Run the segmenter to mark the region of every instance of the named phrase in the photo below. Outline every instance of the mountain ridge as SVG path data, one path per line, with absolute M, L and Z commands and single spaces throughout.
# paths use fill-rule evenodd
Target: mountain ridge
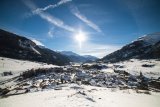
M 94 56 L 88 55 L 80 55 L 71 51 L 61 51 L 60 53 L 69 57 L 69 59 L 73 62 L 89 62 L 96 61 L 98 58 Z
M 13 33 L 0 29 L 0 56 L 5 57 L 13 58 L 16 59 L 20 59 L 34 61 L 42 62 L 51 64 L 60 65 L 69 64 L 70 61 L 69 58 L 56 52 L 44 47 L 42 48 L 37 45 L 31 40 L 25 37 L 23 37 Z
M 160 58 L 160 32 L 158 32 L 156 33 L 148 34 L 142 37 L 141 37 L 134 41 L 124 46 L 120 49 L 108 55 L 107 55 L 101 59 L 101 61 L 106 62 L 117 62 L 127 60 L 132 58 L 143 59 L 155 59 Z

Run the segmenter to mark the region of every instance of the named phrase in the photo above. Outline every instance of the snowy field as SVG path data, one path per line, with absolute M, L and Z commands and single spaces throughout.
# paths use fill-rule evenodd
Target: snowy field
M 71 85 L 65 84 L 67 85 L 62 86 L 62 90 L 46 90 L 38 92 L 23 94 L 21 95 L 11 96 L 7 98 L 0 99 L 0 106 L 3 107 L 33 107 L 31 106 L 38 107 L 159 107 L 160 103 L 160 94 L 158 93 L 152 93 L 151 95 L 143 94 L 138 94 L 132 90 L 124 90 L 122 91 L 114 89 L 110 89 L 99 87 L 90 86 L 82 85 L 81 86 L 74 84 L 69 84 Z
M 57 66 L 50 64 L 50 65 L 43 63 L 34 62 L 21 60 L 12 59 L 10 58 L 0 57 L 0 74 L 1 74 L 4 72 L 10 72 L 10 71 L 14 74 L 10 76 L 2 76 L 0 75 L 0 81 L 1 81 L 12 78 L 12 77 L 17 76 L 21 73 L 27 70 L 29 70 L 33 68 L 35 69 L 38 68 L 46 68 L 57 67 Z
M 141 71 L 145 76 L 150 77 L 156 78 L 160 77 L 160 61 L 153 59 L 149 60 L 145 60 L 131 59 L 132 60 L 116 63 L 113 64 L 116 65 L 120 65 L 121 67 L 116 68 L 119 70 L 124 70 L 134 75 L 139 75 Z M 151 67 L 145 67 L 142 65 L 151 65 Z
M 3 86 L 4 87 L 9 84 L 12 88 L 16 89 L 8 93 L 17 93 L 17 94 L 7 96 L 3 97 L 0 98 L 0 107 L 27 107 L 31 106 L 38 107 L 159 107 L 160 103 L 160 94 L 159 92 L 144 90 L 140 90 L 132 89 L 127 89 L 121 90 L 118 88 L 112 88 L 100 87 L 87 85 L 81 84 L 83 85 L 78 85 L 74 83 L 70 83 L 62 84 L 58 85 L 59 88 L 52 87 L 47 89 L 48 88 L 41 89 L 43 88 L 38 87 L 39 90 L 35 91 L 33 85 L 35 84 L 31 84 L 33 88 L 31 88 L 30 92 L 19 94 L 18 93 L 22 93 L 20 92 L 25 90 L 23 90 L 19 89 L 23 87 L 17 87 L 20 82 L 12 81 L 9 82 L 9 83 L 1 85 L 1 87 Z M 145 76 L 149 77 L 158 78 L 160 77 L 160 61 L 152 60 L 144 60 L 130 59 L 132 60 L 117 63 L 109 64 L 105 64 L 109 68 L 100 70 L 103 72 L 107 72 L 115 74 L 113 69 L 120 70 L 124 70 L 134 75 L 139 75 L 141 71 Z M 14 74 L 10 76 L 4 76 L 0 75 L 0 81 L 3 81 L 11 78 L 17 76 L 24 71 L 34 68 L 34 69 L 39 68 L 52 68 L 57 67 L 59 66 L 52 65 L 48 65 L 44 63 L 40 63 L 20 60 L 17 60 L 8 58 L 0 57 L 0 73 L 6 72 L 10 72 L 10 71 Z M 30 79 L 23 83 L 27 83 L 29 82 L 33 83 L 40 80 L 32 79 Z M 49 80 L 44 79 L 47 83 Z M 48 77 L 46 76 L 47 79 L 49 76 L 48 74 Z

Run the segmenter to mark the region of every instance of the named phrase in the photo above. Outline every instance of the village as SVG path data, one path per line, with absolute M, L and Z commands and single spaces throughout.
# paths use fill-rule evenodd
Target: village
M 150 91 L 159 92 L 160 92 L 160 78 L 155 79 L 151 78 L 145 77 L 141 71 L 138 75 L 133 75 L 124 70 L 117 70 L 118 67 L 122 68 L 123 66 L 118 65 L 114 65 L 111 67 L 104 64 L 96 63 L 92 64 L 77 64 L 60 67 L 48 68 L 31 69 L 22 73 L 18 76 L 6 81 L 2 81 L 0 84 L 0 96 L 4 97 L 7 96 L 22 94 L 30 92 L 34 92 L 46 90 L 47 89 L 62 90 L 63 85 L 66 84 L 91 85 L 89 86 L 103 87 L 107 88 L 123 90 L 132 89 L 139 93 L 151 94 Z M 109 69 L 113 71 L 111 72 L 105 72 L 104 68 L 105 70 Z

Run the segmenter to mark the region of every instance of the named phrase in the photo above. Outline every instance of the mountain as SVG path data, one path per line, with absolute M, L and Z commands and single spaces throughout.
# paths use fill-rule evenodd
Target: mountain
M 59 53 L 69 56 L 81 56 L 71 51 L 62 51 Z
M 149 34 L 139 38 L 131 43 L 126 45 L 119 50 L 116 51 L 106 56 L 101 59 L 104 62 L 116 62 L 126 60 L 133 58 L 142 59 L 155 59 L 160 58 L 160 32 L 157 33 Z
M 89 62 L 89 60 L 93 61 L 98 60 L 98 58 L 94 56 L 89 55 L 85 55 L 82 57 L 85 57 Z
M 0 56 L 4 57 L 8 57 L 10 58 L 26 60 L 42 62 L 51 64 L 60 65 L 68 64 L 70 62 L 69 58 L 56 52 L 42 46 L 36 45 L 36 43 L 31 40 L 21 36 L 5 31 L 0 29 Z
M 67 56 L 72 62 L 89 62 L 97 60 L 98 58 L 90 55 L 86 55 L 82 56 L 75 53 L 71 51 L 61 51 L 60 53 Z

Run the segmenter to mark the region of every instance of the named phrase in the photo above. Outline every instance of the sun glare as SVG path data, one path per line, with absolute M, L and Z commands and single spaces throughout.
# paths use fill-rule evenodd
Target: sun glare
M 80 48 L 82 47 L 82 43 L 86 41 L 87 39 L 85 32 L 80 31 L 75 35 L 75 39 L 78 43 Z

